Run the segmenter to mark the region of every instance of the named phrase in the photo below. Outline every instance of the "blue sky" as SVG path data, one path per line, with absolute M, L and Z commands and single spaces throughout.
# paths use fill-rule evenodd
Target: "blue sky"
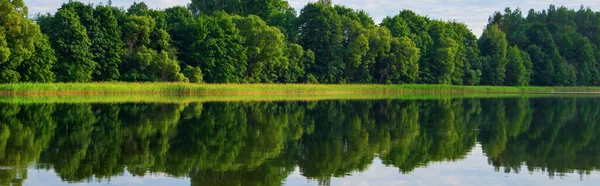
M 596 11 L 600 10 L 600 0 L 333 0 L 334 3 L 348 6 L 357 9 L 362 9 L 370 13 L 373 18 L 378 22 L 387 16 L 397 14 L 400 10 L 409 9 L 423 15 L 427 15 L 432 18 L 447 20 L 455 20 L 466 23 L 469 27 L 476 35 L 480 35 L 484 26 L 487 22 L 487 18 L 495 11 L 500 11 L 507 7 L 519 7 L 526 12 L 532 8 L 539 10 L 548 8 L 549 4 L 563 5 L 568 7 L 577 9 L 583 4 L 590 7 Z M 69 0 L 24 0 L 29 7 L 31 14 L 49 12 L 55 11 L 60 5 Z M 143 1 L 153 8 L 163 8 L 178 5 L 187 5 L 191 0 L 137 0 L 138 2 Z M 290 4 L 298 11 L 307 3 L 315 0 L 289 0 Z M 115 6 L 127 7 L 132 4 L 135 0 L 112 0 Z M 80 1 L 98 4 L 102 2 L 106 3 L 109 0 L 82 0 Z

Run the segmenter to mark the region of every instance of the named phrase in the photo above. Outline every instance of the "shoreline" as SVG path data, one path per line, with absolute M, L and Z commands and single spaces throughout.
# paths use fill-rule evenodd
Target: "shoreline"
M 13 95 L 91 95 L 114 94 L 169 94 L 230 94 L 234 95 L 257 94 L 338 94 L 361 93 L 534 93 L 551 94 L 555 93 L 566 94 L 600 94 L 600 87 L 539 87 L 533 86 L 521 87 L 499 86 L 470 86 L 448 85 L 418 84 L 387 85 L 375 84 L 205 84 L 183 83 L 135 83 L 115 82 L 113 83 L 56 83 L 38 84 L 34 83 L 12 84 L 0 84 L 0 95 L 8 96 Z
M 172 104 L 207 102 L 286 102 L 290 101 L 295 102 L 325 101 L 330 100 L 360 101 L 375 100 L 434 100 L 457 99 L 476 99 L 499 98 L 600 98 L 600 94 L 537 94 L 533 93 L 529 94 L 513 93 L 434 93 L 405 93 L 363 94 L 355 94 L 350 93 L 346 94 L 244 94 L 224 94 L 220 95 L 212 94 L 195 95 L 173 94 L 114 94 L 92 95 L 28 95 L 0 96 L 0 103 L 33 104 L 58 103 L 161 103 Z
M 0 95 L 5 96 L 50 95 L 115 95 L 138 94 L 171 94 L 194 95 L 209 95 L 214 94 L 218 95 L 287 94 L 355 94 L 376 93 L 380 94 L 385 93 L 444 93 L 521 93 L 526 94 L 530 93 L 541 94 L 600 94 L 600 87 L 537 87 L 533 86 L 523 87 L 497 86 L 469 86 L 447 85 L 417 84 L 388 85 L 374 84 L 205 84 L 183 83 L 139 83 L 110 82 L 106 83 L 56 83 L 38 84 L 34 83 L 12 84 L 0 84 Z
M 111 82 L 107 83 L 59 83 L 37 84 L 33 83 L 13 84 L 0 84 L 0 95 L 4 96 L 27 95 L 77 95 L 144 94 L 179 94 L 194 95 L 213 94 L 224 95 L 273 94 L 329 94 L 386 93 L 525 93 L 548 94 L 600 94 L 600 87 L 537 87 L 533 86 L 523 87 L 495 86 L 469 86 L 447 85 L 417 84 L 388 85 L 372 84 L 204 84 L 182 83 L 140 83 Z

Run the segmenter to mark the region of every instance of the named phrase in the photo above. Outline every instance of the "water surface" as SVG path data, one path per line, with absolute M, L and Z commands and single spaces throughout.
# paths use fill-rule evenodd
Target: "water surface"
M 73 102 L 0 101 L 0 185 L 439 185 L 596 185 L 600 180 L 600 99 L 593 97 L 562 96 L 558 97 L 528 97 L 513 96 L 502 98 L 449 98 L 406 99 L 394 98 L 359 100 L 269 101 L 233 101 L 115 102 L 93 103 L 82 101 Z

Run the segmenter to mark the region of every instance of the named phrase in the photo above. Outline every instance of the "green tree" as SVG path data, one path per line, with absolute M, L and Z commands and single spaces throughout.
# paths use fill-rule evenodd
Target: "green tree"
M 174 55 L 168 52 L 170 48 L 169 44 L 170 36 L 163 30 L 156 27 L 156 23 L 153 18 L 146 16 L 131 15 L 127 23 L 123 24 L 123 39 L 126 44 L 127 50 L 124 56 L 123 65 L 121 65 L 121 71 L 123 75 L 123 79 L 129 81 L 189 81 L 181 72 L 180 74 L 181 69 Z M 150 40 L 155 33 L 159 33 L 157 40 Z
M 93 55 L 90 51 L 91 43 L 88 37 L 86 28 L 81 23 L 76 11 L 70 7 L 66 7 L 58 10 L 54 16 L 42 17 L 38 20 L 41 22 L 42 29 L 49 36 L 52 46 L 55 50 L 58 61 L 54 67 L 54 71 L 58 81 L 67 82 L 87 82 L 92 81 L 92 75 L 94 71 L 98 66 L 98 63 L 93 60 Z
M 554 65 L 547 61 L 550 61 L 547 56 L 542 50 L 542 48 L 536 45 L 530 45 L 527 50 L 527 52 L 530 56 L 533 68 L 532 80 L 532 85 L 553 85 L 554 81 L 553 82 L 554 72 Z
M 508 61 L 506 59 L 508 43 L 506 39 L 506 35 L 499 29 L 497 25 L 493 25 L 485 29 L 482 35 L 479 40 L 479 46 L 482 56 L 490 58 L 487 64 L 483 64 L 483 69 L 482 84 L 491 85 L 503 85 L 505 79 L 506 65 Z
M 36 43 L 43 38 L 42 37 L 38 26 L 33 23 L 28 17 L 28 9 L 22 0 L 8 1 L 10 0 L 0 0 L 0 28 L 0 83 L 16 83 L 23 79 L 18 71 L 18 68 L 23 65 L 22 63 L 27 60 L 31 61 L 30 58 L 36 54 Z M 40 64 L 40 66 L 45 66 L 44 64 Z
M 387 17 L 382 20 L 381 26 L 383 26 L 389 29 L 394 37 L 408 37 L 408 36 L 412 35 L 410 28 L 408 27 L 408 23 L 399 15 L 397 15 L 393 17 Z
M 186 67 L 182 72 L 186 78 L 188 78 L 190 82 L 195 83 L 202 83 L 203 81 L 203 75 L 201 70 L 199 67 L 195 67 L 187 66 Z
M 342 49 L 343 57 L 342 55 L 344 74 L 343 72 L 342 82 L 369 82 L 372 78 L 370 72 L 372 64 L 369 64 L 370 60 L 363 60 L 363 59 L 370 49 L 369 48 L 369 41 L 367 35 L 367 30 L 364 29 L 358 21 L 352 20 L 348 17 L 342 17 L 343 21 L 342 22 L 343 38 L 347 38 L 342 42 Z
M 521 50 L 516 46 L 508 47 L 507 58 L 506 56 L 508 62 L 506 66 L 506 72 L 505 76 L 506 78 L 504 84 L 510 86 L 524 86 L 528 85 L 528 79 L 529 81 L 527 70 L 525 66 L 523 57 L 521 55 L 523 54 Z
M 199 66 L 202 59 L 201 58 L 204 54 L 200 47 L 202 45 L 208 34 L 206 23 L 203 18 L 196 19 L 187 8 L 178 6 L 164 10 L 166 13 L 167 31 L 171 37 L 173 46 L 177 51 L 177 57 L 182 65 Z
M 191 11 L 196 15 L 203 14 L 211 15 L 215 12 L 223 11 L 227 13 L 233 15 L 237 15 L 244 16 L 254 15 L 258 16 L 264 20 L 270 20 L 271 17 L 290 11 L 290 7 L 287 1 L 283 0 L 192 0 L 188 6 Z
M 139 3 L 135 2 L 127 9 L 127 14 L 129 15 L 146 16 L 150 10 L 146 3 L 142 2 Z
M 433 59 L 434 62 L 432 64 L 437 67 L 431 69 L 431 73 L 435 74 L 435 83 L 440 84 L 451 84 L 451 76 L 455 68 L 454 59 L 458 46 L 455 41 L 450 38 L 445 38 L 435 51 L 435 55 Z
M 244 38 L 240 34 L 240 30 L 238 29 L 233 21 L 233 17 L 223 12 L 219 12 L 211 16 L 201 16 L 197 18 L 198 23 L 196 24 L 206 25 L 207 34 L 203 41 L 197 46 L 199 48 L 198 52 L 198 65 L 203 71 L 205 75 L 204 80 L 211 83 L 220 83 L 243 82 L 247 64 L 246 61 L 247 59 L 246 50 L 243 45 L 244 43 Z
M 92 43 L 92 49 L 95 53 L 95 59 L 99 64 L 99 68 L 95 74 L 95 80 L 100 81 L 113 81 L 122 79 L 119 68 L 122 63 L 122 57 L 125 45 L 121 37 L 121 29 L 116 17 L 113 8 L 106 6 L 96 6 L 94 12 L 94 16 L 98 25 L 98 32 L 93 34 Z
M 433 73 L 431 68 L 435 68 L 433 64 L 430 64 L 435 53 L 433 39 L 429 32 L 431 26 L 429 22 L 432 21 L 427 17 L 418 15 L 414 12 L 409 10 L 402 10 L 398 15 L 385 18 L 380 25 L 389 28 L 393 37 L 402 37 L 406 36 L 413 41 L 420 50 L 421 56 L 419 60 L 419 83 L 435 83 L 436 75 Z
M 307 68 L 307 73 L 314 76 L 320 83 L 337 83 L 342 82 L 343 72 L 344 73 L 342 55 L 343 50 L 342 42 L 344 38 L 342 36 L 342 21 L 333 7 L 327 6 L 321 3 L 308 3 L 302 10 L 297 23 L 301 31 L 299 43 L 304 48 L 315 52 L 315 63 Z
M 307 82 L 306 71 L 305 72 L 306 67 L 312 65 L 314 62 L 314 54 L 311 50 L 304 51 L 302 47 L 297 44 L 287 43 L 287 45 L 284 52 L 286 56 L 285 60 L 287 60 L 287 66 L 283 66 L 279 71 L 279 81 L 285 83 L 298 83 Z
M 57 63 L 57 59 L 55 55 L 55 51 L 51 47 L 48 37 L 40 33 L 35 40 L 35 53 L 28 59 L 22 62 L 18 68 L 18 70 L 21 76 L 21 82 L 26 82 L 47 83 L 55 81 L 55 75 L 52 71 L 53 65 Z
M 418 60 L 420 57 L 420 51 L 412 41 L 406 37 L 396 38 L 392 39 L 390 53 L 381 61 L 377 65 L 377 70 L 379 78 L 379 83 L 415 83 L 418 77 L 418 73 L 419 69 Z
M 248 18 L 237 17 L 232 20 L 240 31 L 240 35 L 245 38 L 243 46 L 246 48 L 247 62 L 246 72 L 244 72 L 244 76 L 248 82 L 272 82 L 277 80 L 277 70 L 281 68 L 281 66 L 287 66 L 284 54 L 285 42 L 284 36 L 278 28 L 269 26 L 257 16 L 250 15 Z

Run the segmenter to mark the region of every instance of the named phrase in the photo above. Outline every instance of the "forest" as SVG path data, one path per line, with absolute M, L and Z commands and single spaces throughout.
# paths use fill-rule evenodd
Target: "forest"
M 331 0 L 320 0 L 306 5 L 298 12 L 284 0 L 193 0 L 186 6 L 177 6 L 164 9 L 151 9 L 144 3 L 134 3 L 129 7 L 113 7 L 111 1 L 96 5 L 73 1 L 65 2 L 56 12 L 30 16 L 24 0 L 0 0 L 0 83 L 99 82 L 181 82 L 204 83 L 308 83 L 341 84 L 347 83 L 484 85 L 503 86 L 600 86 L 600 13 L 582 5 L 579 10 L 552 5 L 546 10 L 529 10 L 526 15 L 519 9 L 506 8 L 503 12 L 495 12 L 488 18 L 488 23 L 479 39 L 463 22 L 436 20 L 409 10 L 399 10 L 398 15 L 390 15 L 377 24 L 367 12 L 332 3 Z
M 302 176 L 325 185 L 333 178 L 338 178 L 365 171 L 379 159 L 387 166 L 397 168 L 399 174 L 408 174 L 436 163 L 462 160 L 479 144 L 489 163 L 487 169 L 525 174 L 539 172 L 552 177 L 593 175 L 600 167 L 600 135 L 600 100 L 593 97 L 537 98 L 516 97 L 512 98 L 484 99 L 471 98 L 459 99 L 444 98 L 409 100 L 351 100 L 252 102 L 132 103 L 0 103 L 0 166 L 8 168 L 0 169 L 0 185 L 22 185 L 33 169 L 54 171 L 60 179 L 71 183 L 109 181 L 127 174 L 138 176 L 167 174 L 172 177 L 191 178 L 192 185 L 279 185 L 298 168 Z

